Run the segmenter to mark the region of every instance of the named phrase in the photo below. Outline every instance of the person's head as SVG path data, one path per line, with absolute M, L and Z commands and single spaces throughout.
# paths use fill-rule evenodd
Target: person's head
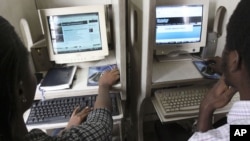
M 1 112 L 0 121 L 0 140 L 5 137 L 5 140 L 12 140 L 11 125 L 15 120 L 19 120 L 22 116 L 23 112 L 28 109 L 31 105 L 34 97 L 36 85 L 36 81 L 34 76 L 31 71 L 30 66 L 29 68 L 28 54 L 27 50 L 19 38 L 14 29 L 9 22 L 0 16 L 0 114 Z
M 234 12 L 230 18 L 229 22 L 227 26 L 227 32 L 226 43 L 222 56 L 222 70 L 225 76 L 225 80 L 228 85 L 235 86 L 237 82 L 236 81 L 236 77 L 239 77 L 239 71 L 241 76 L 244 72 L 245 77 L 243 78 L 248 81 L 250 81 L 250 29 L 250 0 L 241 0 L 237 6 Z

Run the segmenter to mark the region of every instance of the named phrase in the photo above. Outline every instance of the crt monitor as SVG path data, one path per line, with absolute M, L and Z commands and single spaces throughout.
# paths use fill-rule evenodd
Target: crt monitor
M 105 9 L 104 5 L 94 5 L 89 6 L 65 7 L 60 8 L 44 9 L 41 10 L 41 17 L 43 25 L 45 30 L 45 34 L 47 41 L 48 50 L 51 61 L 55 61 L 56 64 L 64 64 L 81 62 L 98 60 L 103 59 L 109 54 L 108 48 L 106 27 L 105 14 Z
M 175 57 L 181 59 L 186 59 L 187 55 L 191 53 L 195 53 L 200 52 L 200 47 L 204 47 L 206 43 L 207 28 L 208 14 L 209 1 L 205 0 L 173 0 L 165 1 L 161 0 L 156 4 L 155 11 L 155 54 L 158 59 L 172 59 Z

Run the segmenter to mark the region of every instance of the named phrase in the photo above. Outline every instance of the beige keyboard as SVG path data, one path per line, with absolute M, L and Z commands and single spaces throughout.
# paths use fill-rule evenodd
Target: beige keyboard
M 187 116 L 198 116 L 200 102 L 211 87 L 206 85 L 202 85 L 200 86 L 191 86 L 178 88 L 162 89 L 156 90 L 154 94 L 155 94 L 155 98 L 158 106 L 158 111 L 161 111 L 161 114 L 166 118 L 178 117 Z M 215 110 L 215 114 L 228 112 L 234 102 L 239 100 L 239 95 L 237 92 L 230 102 L 225 107 Z

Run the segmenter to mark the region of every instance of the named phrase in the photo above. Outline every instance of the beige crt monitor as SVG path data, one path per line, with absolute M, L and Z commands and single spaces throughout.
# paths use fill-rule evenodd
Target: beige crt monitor
M 109 53 L 107 39 L 106 25 L 105 16 L 105 9 L 104 5 L 91 5 L 87 6 L 67 7 L 58 8 L 46 9 L 41 9 L 41 17 L 44 29 L 47 42 L 50 59 L 51 61 L 55 61 L 56 64 L 64 64 L 81 62 L 99 60 L 104 59 Z
M 171 59 L 171 57 L 181 57 L 181 55 L 200 52 L 200 48 L 206 46 L 207 27 L 208 17 L 209 1 L 205 0 L 158 0 L 156 4 L 155 11 L 155 23 L 154 29 L 155 37 L 155 45 L 154 47 L 155 51 L 155 55 L 159 57 Z

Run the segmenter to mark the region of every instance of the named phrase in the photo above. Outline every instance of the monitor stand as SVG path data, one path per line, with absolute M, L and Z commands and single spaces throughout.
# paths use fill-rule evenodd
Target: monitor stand
M 175 51 L 173 52 L 172 52 L 166 55 L 157 55 L 155 56 L 158 62 L 162 62 L 175 61 L 191 60 L 192 60 L 192 55 L 189 55 L 191 54 L 186 52 L 180 51 Z

